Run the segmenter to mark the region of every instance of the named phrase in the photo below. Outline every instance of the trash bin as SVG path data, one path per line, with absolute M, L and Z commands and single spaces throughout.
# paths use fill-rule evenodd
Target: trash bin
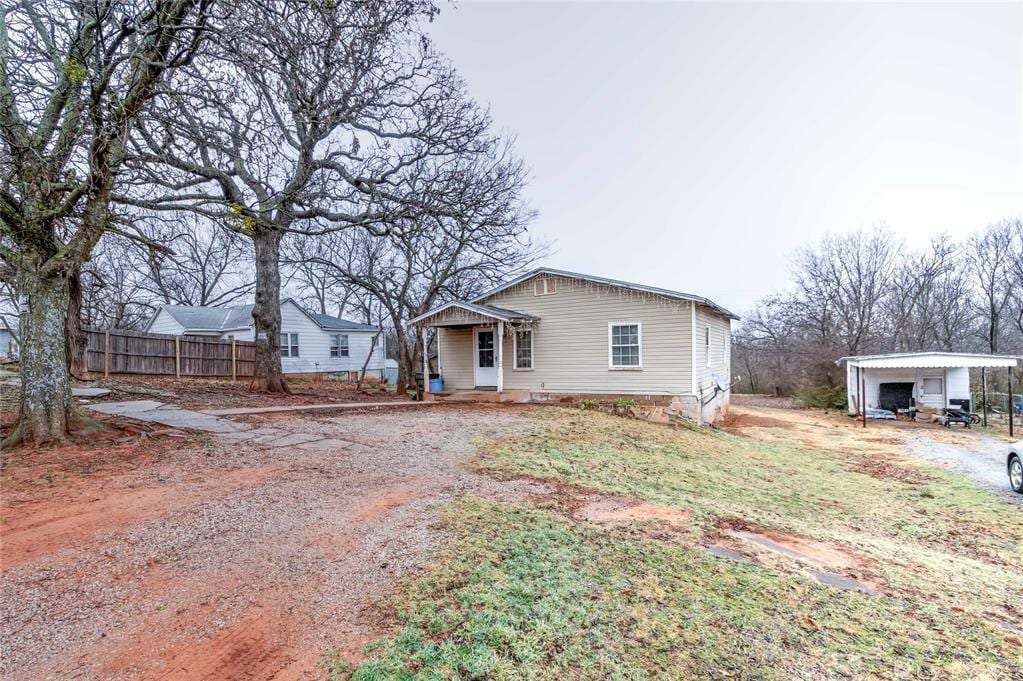
M 430 393 L 439 393 L 443 391 L 443 380 L 440 374 L 430 374 Z

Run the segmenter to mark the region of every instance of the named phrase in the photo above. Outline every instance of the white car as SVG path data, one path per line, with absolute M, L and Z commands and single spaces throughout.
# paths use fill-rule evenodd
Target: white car
M 1013 491 L 1023 494 L 1023 441 L 1010 445 L 1007 461 L 1007 468 L 1010 484 Z

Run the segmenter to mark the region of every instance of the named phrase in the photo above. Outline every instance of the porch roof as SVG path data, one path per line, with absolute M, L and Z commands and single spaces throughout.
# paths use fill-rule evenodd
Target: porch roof
M 837 360 L 836 364 L 840 366 L 844 363 L 866 369 L 893 368 L 968 368 L 993 367 L 1014 367 L 1018 365 L 1018 358 L 1013 356 L 1005 356 L 965 353 L 937 352 L 925 352 L 921 353 L 903 353 L 844 357 Z
M 518 323 L 538 321 L 539 317 L 529 314 L 495 306 L 463 301 L 453 301 L 411 319 L 411 323 L 416 324 L 425 323 L 432 326 L 447 326 L 471 324 L 481 318 L 514 323 Z

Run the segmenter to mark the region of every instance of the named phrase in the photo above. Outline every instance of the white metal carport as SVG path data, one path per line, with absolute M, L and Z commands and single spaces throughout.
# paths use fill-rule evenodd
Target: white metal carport
M 923 352 L 843 357 L 836 361 L 839 366 L 845 363 L 847 370 L 847 392 L 849 415 L 864 415 L 866 409 L 882 407 L 882 395 L 900 392 L 909 392 L 913 404 L 941 409 L 968 404 L 972 409 L 969 369 L 978 367 L 986 374 L 988 368 L 1007 368 L 1011 393 L 1012 371 L 1018 364 L 1018 357 L 962 353 L 936 352 Z M 1010 408 L 1010 435 L 1013 427 Z

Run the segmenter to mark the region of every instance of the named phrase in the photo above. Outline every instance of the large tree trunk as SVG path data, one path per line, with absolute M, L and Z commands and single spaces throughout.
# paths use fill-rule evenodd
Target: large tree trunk
M 410 347 L 407 335 L 400 325 L 396 325 L 395 331 L 398 372 L 396 390 L 397 394 L 404 394 L 410 389 L 416 389 L 415 374 L 421 367 L 417 369 L 415 347 Z
M 280 274 L 279 269 L 281 232 L 258 227 L 253 234 L 256 270 L 255 287 L 255 302 L 252 313 L 254 319 L 256 348 L 255 357 L 255 371 L 251 386 L 254 391 L 277 393 L 291 393 L 283 376 L 280 347 L 281 322 L 280 309 Z
M 86 337 L 81 328 L 81 305 L 82 301 L 81 272 L 80 267 L 75 267 L 68 280 L 68 305 L 66 317 L 66 329 L 67 357 L 69 372 L 72 377 L 83 379 L 89 378 L 85 361 L 86 345 Z
M 50 442 L 66 440 L 76 419 L 71 398 L 65 335 L 68 300 L 68 280 L 62 275 L 40 278 L 36 272 L 21 272 L 19 278 L 19 287 L 28 298 L 28 310 L 21 318 L 21 407 L 17 423 L 3 445 L 8 446 L 21 442 L 39 445 Z

